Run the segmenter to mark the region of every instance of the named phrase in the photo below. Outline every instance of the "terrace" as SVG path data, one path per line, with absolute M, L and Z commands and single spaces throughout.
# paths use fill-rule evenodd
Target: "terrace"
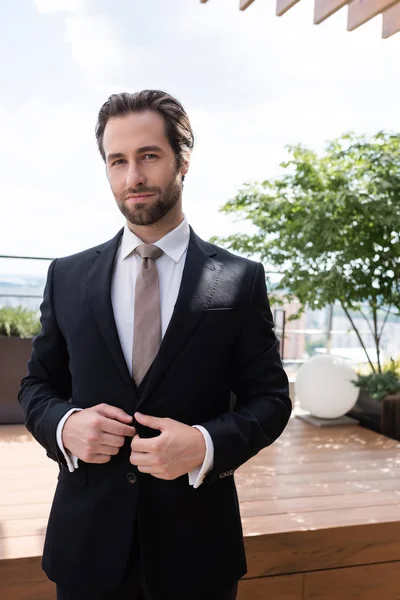
M 399 600 L 398 571 L 400 566 L 399 523 L 400 495 L 400 443 L 356 425 L 318 429 L 293 416 L 280 439 L 238 469 L 235 475 L 239 495 L 248 561 L 248 573 L 240 583 L 239 600 L 260 600 L 268 597 L 283 600 L 340 600 L 353 598 Z M 51 600 L 54 596 L 54 584 L 48 581 L 40 566 L 44 537 L 58 470 L 57 464 L 47 458 L 44 451 L 22 425 L 1 425 L 0 433 L 0 577 L 3 600 Z
M 335 600 L 351 598 L 399 600 L 396 572 L 399 568 L 400 548 L 397 541 L 400 534 L 399 510 L 400 506 L 400 443 L 357 425 L 317 428 L 296 417 L 301 411 L 296 403 L 295 411 L 285 432 L 270 448 L 265 449 L 239 469 L 235 475 L 239 496 L 248 561 L 248 573 L 240 583 L 239 600 L 253 600 L 274 597 L 284 600 Z M 54 597 L 55 587 L 41 570 L 41 557 L 48 518 L 58 474 L 58 465 L 46 457 L 45 452 L 24 427 L 22 413 L 17 412 L 16 393 L 7 377 L 11 372 L 23 368 L 7 364 L 9 357 L 4 351 L 0 373 L 0 409 L 9 418 L 0 422 L 0 578 L 2 585 L 2 600 L 49 600 Z M 286 319 L 296 308 L 277 309 L 274 315 L 286 369 L 291 379 L 291 398 L 295 397 L 294 381 L 298 367 L 305 361 L 295 357 L 304 352 L 306 339 L 326 337 L 327 345 L 344 333 L 334 326 L 334 307 L 329 308 L 328 328 L 307 329 L 305 321 L 292 324 Z M 24 287 L 20 295 L 17 289 L 0 290 L 3 305 L 27 302 L 39 304 L 42 290 L 36 289 L 32 294 Z M 13 340 L 25 343 L 19 351 L 25 365 L 30 353 L 30 340 Z M 6 259 L 28 258 L 2 256 Z M 10 417 L 10 410 L 14 412 L 14 422 Z

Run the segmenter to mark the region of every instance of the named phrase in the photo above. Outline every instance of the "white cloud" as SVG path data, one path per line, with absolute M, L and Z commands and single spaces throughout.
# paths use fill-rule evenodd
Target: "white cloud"
M 38 11 L 44 14 L 50 14 L 58 12 L 75 12 L 80 10 L 83 8 L 85 0 L 34 0 L 34 3 Z
M 94 5 L 87 0 L 34 0 L 36 8 L 40 13 L 47 14 L 61 13 L 64 20 L 64 42 L 69 45 L 72 57 L 81 70 L 86 84 L 98 91 L 106 89 L 121 76 L 130 62 L 129 56 L 124 50 L 123 45 L 120 40 L 120 33 L 116 23 L 109 18 L 96 13 Z
M 122 45 L 119 41 L 116 27 L 107 19 L 99 15 L 78 13 L 66 18 L 64 40 L 70 45 L 73 58 L 83 70 L 85 75 L 94 86 L 104 87 L 112 81 L 121 76 L 126 65 L 124 50 Z

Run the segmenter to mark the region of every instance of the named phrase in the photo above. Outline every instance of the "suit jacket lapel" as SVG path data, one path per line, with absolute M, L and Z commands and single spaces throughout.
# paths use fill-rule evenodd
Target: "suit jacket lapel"
M 214 247 L 200 239 L 190 227 L 190 239 L 180 288 L 170 323 L 166 331 L 156 358 L 151 368 L 139 401 L 139 405 L 152 393 L 177 356 L 183 349 L 200 323 L 210 302 L 220 273 L 223 265 L 212 258 L 216 253 Z
M 114 261 L 123 232 L 122 228 L 115 237 L 104 245 L 89 262 L 88 267 L 88 283 L 87 287 L 88 297 L 94 320 L 99 331 L 110 353 L 111 357 L 115 362 L 124 380 L 131 384 L 133 393 L 135 394 L 135 387 L 127 366 L 120 342 L 116 326 L 111 299 L 111 284 Z

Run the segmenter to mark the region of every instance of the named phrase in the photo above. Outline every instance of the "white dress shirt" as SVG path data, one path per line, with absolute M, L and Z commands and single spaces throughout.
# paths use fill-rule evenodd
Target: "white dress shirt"
M 116 326 L 122 349 L 129 371 L 132 377 L 132 359 L 134 323 L 134 302 L 136 278 L 141 268 L 141 258 L 134 252 L 135 248 L 144 243 L 125 225 L 121 241 L 116 255 L 111 287 L 111 298 Z M 185 216 L 181 224 L 154 244 L 163 250 L 163 255 L 156 260 L 159 275 L 162 337 L 164 336 L 170 321 L 181 283 L 186 257 L 190 234 L 189 226 Z M 207 430 L 201 426 L 194 425 L 203 434 L 206 445 L 206 455 L 202 465 L 189 473 L 189 484 L 196 488 L 200 486 L 207 472 L 213 468 L 214 448 L 211 437 Z M 62 442 L 62 430 L 65 422 L 72 413 L 81 409 L 70 409 L 59 422 L 56 433 L 57 443 L 65 458 L 70 472 L 79 467 L 78 458 L 65 449 Z

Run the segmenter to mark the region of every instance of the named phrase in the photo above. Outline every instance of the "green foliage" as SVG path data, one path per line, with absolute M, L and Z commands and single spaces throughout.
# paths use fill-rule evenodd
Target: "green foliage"
M 371 397 L 379 401 L 389 394 L 393 394 L 400 393 L 400 381 L 397 374 L 392 369 L 381 373 L 371 373 L 367 375 L 358 375 L 357 380 L 352 381 L 356 386 L 361 388 L 369 393 Z
M 358 311 L 368 321 L 378 354 L 378 370 L 381 370 L 379 355 L 382 330 L 389 315 L 388 309 L 400 313 L 400 135 L 381 131 L 371 138 L 350 133 L 328 143 L 320 155 L 300 145 L 288 147 L 289 159 L 281 165 L 283 173 L 281 177 L 253 184 L 245 184 L 236 197 L 225 204 L 220 210 L 252 223 L 256 229 L 254 235 L 235 234 L 223 239 L 213 238 L 214 242 L 249 256 L 257 255 L 270 269 L 282 272 L 282 278 L 276 289 L 298 298 L 303 308 L 308 305 L 318 309 L 339 302 L 351 322 L 365 351 L 365 347 L 349 311 Z M 370 314 L 364 314 L 360 306 L 367 302 Z
M 17 308 L 7 307 L 0 308 L 0 336 L 26 338 L 30 338 L 38 334 L 41 328 L 40 322 L 36 312 L 28 310 L 20 306 L 16 307 Z

